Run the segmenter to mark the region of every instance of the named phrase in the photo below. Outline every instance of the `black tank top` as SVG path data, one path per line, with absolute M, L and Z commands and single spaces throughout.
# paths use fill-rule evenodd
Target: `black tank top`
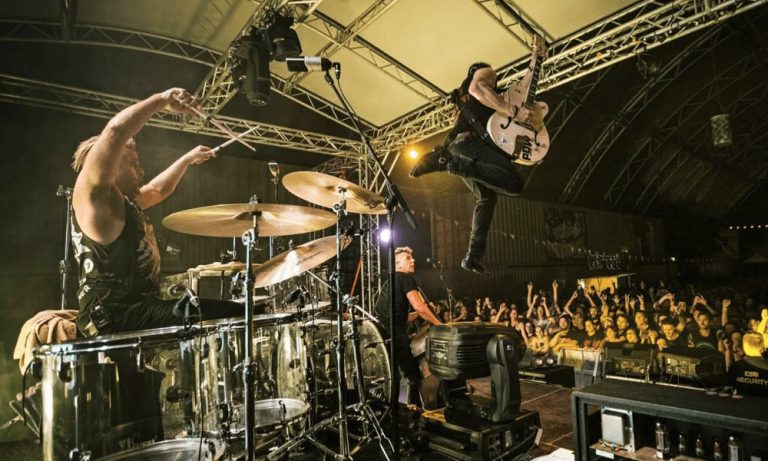
M 73 212 L 72 215 L 72 239 L 75 256 L 79 267 L 79 287 L 77 292 L 80 308 L 84 310 L 100 303 L 104 305 L 127 305 L 135 302 L 146 296 L 158 297 L 160 292 L 158 283 L 159 265 L 159 251 L 152 227 L 147 217 L 136 204 L 125 197 L 126 215 L 124 229 L 115 241 L 106 245 L 100 244 L 90 239 L 81 229 Z
M 459 133 L 470 131 L 475 134 L 479 134 L 471 122 L 466 118 L 469 114 L 477 123 L 477 128 L 485 131 L 487 123 L 491 116 L 496 110 L 484 105 L 471 95 L 468 90 L 471 79 L 466 79 L 457 90 L 454 102 L 459 113 L 456 123 L 449 134 L 448 138 L 452 140 Z M 500 90 L 496 89 L 497 93 Z

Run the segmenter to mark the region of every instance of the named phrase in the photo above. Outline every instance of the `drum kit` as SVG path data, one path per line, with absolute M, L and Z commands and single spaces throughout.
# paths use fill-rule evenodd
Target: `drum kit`
M 189 323 L 184 326 L 120 333 L 42 347 L 37 354 L 42 370 L 43 424 L 43 452 L 45 460 L 77 460 L 168 459 L 220 459 L 235 452 L 250 460 L 257 456 L 278 459 L 305 441 L 336 459 L 350 459 L 355 450 L 371 440 L 377 440 L 386 458 L 390 444 L 379 424 L 391 397 L 391 367 L 387 348 L 373 317 L 340 292 L 340 254 L 353 240 L 342 231 L 339 219 L 347 213 L 386 214 L 383 197 L 347 181 L 315 172 L 294 172 L 283 177 L 283 185 L 296 196 L 335 212 L 302 206 L 258 203 L 214 205 L 182 211 L 166 216 L 162 225 L 177 232 L 203 236 L 241 238 L 245 251 L 245 262 L 233 261 L 197 266 L 173 281 L 166 293 L 175 297 L 195 288 L 200 276 L 244 274 L 243 289 L 244 317 Z M 298 296 L 298 313 L 285 308 L 269 314 L 253 315 L 256 288 L 273 287 L 296 277 L 306 277 L 317 282 L 311 305 Z M 290 248 L 259 265 L 251 260 L 256 239 L 319 231 L 336 224 L 336 234 Z M 327 281 L 311 271 L 335 256 L 335 270 Z M 316 435 L 326 429 L 339 434 L 337 449 L 327 447 Z M 358 422 L 362 435 L 353 434 L 359 445 L 351 449 L 347 420 Z M 335 303 L 319 298 L 330 293 L 335 295 Z M 335 312 L 323 310 L 334 304 Z M 348 408 L 346 399 L 356 400 Z

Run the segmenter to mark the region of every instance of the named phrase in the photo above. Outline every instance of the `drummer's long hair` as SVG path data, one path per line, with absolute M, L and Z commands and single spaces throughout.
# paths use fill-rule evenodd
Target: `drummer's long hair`
M 89 152 L 95 143 L 99 136 L 93 136 L 85 140 L 80 143 L 77 148 L 73 155 L 73 160 L 71 164 L 74 171 L 79 173 L 83 166 L 86 157 Z

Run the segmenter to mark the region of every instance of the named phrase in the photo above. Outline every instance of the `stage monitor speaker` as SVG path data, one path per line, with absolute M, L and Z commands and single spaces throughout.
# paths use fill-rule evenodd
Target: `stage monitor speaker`
M 654 345 L 642 344 L 614 343 L 607 343 L 605 347 L 606 354 L 605 361 L 606 359 L 605 374 L 608 375 L 642 378 L 652 374 L 657 374 L 657 349 Z
M 674 376 L 695 380 L 699 380 L 725 374 L 725 368 L 724 355 L 719 352 L 706 349 L 682 347 L 671 347 L 659 353 L 660 360 L 660 364 L 664 374 Z

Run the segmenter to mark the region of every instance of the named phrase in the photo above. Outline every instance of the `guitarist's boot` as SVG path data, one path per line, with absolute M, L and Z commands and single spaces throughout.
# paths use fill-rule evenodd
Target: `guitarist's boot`
M 409 175 L 412 179 L 429 173 L 447 171 L 448 167 L 448 163 L 452 157 L 451 153 L 443 146 L 437 146 L 431 151 L 423 155 L 412 168 Z
M 477 274 L 483 275 L 487 273 L 487 269 L 480 261 L 480 260 L 470 255 L 466 255 L 464 259 L 461 262 L 461 267 L 466 270 L 473 272 Z

